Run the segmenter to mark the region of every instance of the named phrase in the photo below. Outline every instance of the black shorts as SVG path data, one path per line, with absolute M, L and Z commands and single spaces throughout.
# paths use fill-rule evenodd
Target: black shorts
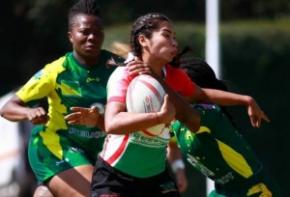
M 167 170 L 155 176 L 147 178 L 136 178 L 121 172 L 113 168 L 109 165 L 101 158 L 99 157 L 96 163 L 96 167 L 93 176 L 91 186 L 91 197 L 180 197 L 176 184 L 172 178 L 169 174 Z

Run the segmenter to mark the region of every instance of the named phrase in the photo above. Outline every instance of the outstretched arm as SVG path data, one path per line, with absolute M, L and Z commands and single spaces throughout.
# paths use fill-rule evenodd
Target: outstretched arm
M 220 105 L 228 105 L 226 106 L 235 105 L 242 105 L 247 107 L 247 112 L 250 119 L 251 125 L 258 128 L 260 127 L 262 121 L 270 122 L 269 118 L 267 116 L 259 106 L 255 100 L 255 99 L 250 96 L 246 95 L 243 95 L 225 91 L 213 89 L 199 88 L 198 89 L 195 95 L 191 98 L 192 100 L 206 102 L 214 103 Z

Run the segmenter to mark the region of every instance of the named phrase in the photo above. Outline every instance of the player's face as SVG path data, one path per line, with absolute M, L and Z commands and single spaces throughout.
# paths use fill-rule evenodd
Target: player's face
M 143 47 L 144 51 L 148 51 L 148 52 L 151 57 L 151 59 L 154 58 L 158 61 L 163 61 L 166 63 L 170 62 L 176 56 L 177 52 L 177 43 L 174 31 L 173 30 L 172 25 L 168 22 L 166 21 L 162 21 L 159 26 L 160 28 L 157 30 L 152 32 L 151 38 L 147 39 L 146 43 L 148 43 Z
M 104 39 L 104 35 L 102 23 L 100 18 L 91 15 L 79 14 L 80 15 L 76 15 L 73 19 L 73 25 L 72 23 L 71 29 L 68 33 L 69 39 L 72 44 L 73 48 L 73 49 L 77 54 L 83 58 L 87 58 L 98 57 Z

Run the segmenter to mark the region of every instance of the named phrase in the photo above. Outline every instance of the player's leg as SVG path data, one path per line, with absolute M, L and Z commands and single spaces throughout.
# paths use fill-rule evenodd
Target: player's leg
M 37 187 L 34 192 L 33 197 L 54 197 L 54 196 L 47 186 L 45 185 L 41 185 L 37 186 Z
M 56 196 L 66 197 L 66 196 L 70 197 L 75 196 L 73 197 L 84 196 L 89 196 L 90 194 L 90 187 L 92 175 L 94 167 L 95 166 L 89 165 L 83 165 L 85 166 L 80 166 L 66 170 L 66 171 L 62 172 L 55 176 L 48 182 L 48 186 L 52 193 Z
M 118 197 L 139 196 L 134 193 L 134 191 L 139 189 L 135 185 L 136 183 L 134 177 L 132 177 L 119 171 L 115 169 L 104 161 L 101 157 L 99 157 L 96 162 L 96 163 L 92 178 L 91 191 L 91 197 L 107 196 L 110 197 L 110 196 L 114 197 Z
M 141 189 L 139 189 L 143 192 L 139 195 L 145 197 L 147 196 L 157 197 L 179 197 L 181 196 L 178 190 L 176 183 L 172 177 L 169 172 L 169 169 L 166 168 L 162 173 L 144 180 L 145 183 L 144 183 L 148 189 L 142 191 L 142 186 Z
M 42 138 L 36 133 L 31 141 L 29 148 L 29 161 L 33 171 L 39 182 L 46 184 L 51 192 L 55 196 L 88 196 L 90 192 L 90 184 L 93 171 L 94 167 L 92 162 L 95 162 L 88 159 L 86 153 L 89 154 L 88 152 L 80 148 L 68 139 L 66 137 L 60 136 L 61 146 L 57 144 L 49 144 L 49 146 L 45 145 Z M 55 149 L 55 147 L 61 147 L 60 149 Z

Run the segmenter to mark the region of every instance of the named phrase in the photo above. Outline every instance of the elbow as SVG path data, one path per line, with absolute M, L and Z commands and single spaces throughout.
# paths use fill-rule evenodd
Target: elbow
M 0 108 L 0 115 L 1 117 L 11 121 L 15 121 L 14 120 L 9 118 L 8 113 L 5 109 L 5 105 L 1 110 Z
M 121 124 L 115 124 L 111 122 L 110 123 L 105 125 L 105 132 L 108 134 L 126 134 L 131 131 L 123 125 Z
M 108 112 L 107 115 L 105 111 L 104 122 L 104 129 L 107 134 L 112 134 L 113 130 L 114 132 L 114 127 L 113 118 L 109 117 L 108 116 Z
M 108 122 L 110 123 L 105 123 L 105 132 L 108 134 L 116 134 L 116 133 L 118 129 L 113 122 Z
M 113 130 L 112 126 L 108 124 L 105 124 L 104 129 L 105 127 L 105 132 L 108 134 L 110 134 Z

